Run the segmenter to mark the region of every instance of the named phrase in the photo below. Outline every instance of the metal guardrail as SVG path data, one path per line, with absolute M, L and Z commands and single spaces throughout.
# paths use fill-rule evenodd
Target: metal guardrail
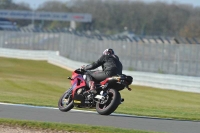
M 23 27 L 25 28 L 5 29 L 4 28 L 4 32 L 21 32 L 32 33 L 30 32 L 37 33 L 66 33 L 75 35 L 80 37 L 84 37 L 92 39 L 96 39 L 101 41 L 108 40 L 123 41 L 139 43 L 144 44 L 152 43 L 167 44 L 200 44 L 200 38 L 193 37 L 189 37 L 171 36 L 172 37 L 166 36 L 153 36 L 135 35 L 131 35 L 127 32 L 126 34 L 120 35 L 106 35 L 101 33 L 97 33 L 90 31 L 77 31 L 69 28 L 65 29 L 51 29 L 53 30 L 47 29 L 31 28 Z
M 192 92 L 200 93 L 200 79 L 199 77 L 179 76 L 175 75 L 155 74 L 155 73 L 137 72 L 124 70 L 123 73 L 129 75 L 133 76 L 134 79 L 133 82 L 134 85 L 141 85 L 146 86 L 155 87 L 163 89 L 168 89 L 181 91 Z M 74 61 L 64 57 L 60 56 L 58 51 L 46 51 L 18 50 L 0 48 L 0 57 L 18 58 L 21 59 L 41 60 L 46 60 L 50 63 L 61 67 L 69 70 L 73 70 L 80 67 L 81 66 L 86 64 L 87 63 Z
M 59 51 L 60 55 L 69 59 L 89 63 L 97 60 L 97 58 L 101 55 L 103 50 L 110 47 L 114 49 L 115 52 L 119 57 L 123 65 L 124 69 L 128 70 L 137 71 L 168 74 L 178 75 L 193 76 L 200 77 L 200 52 L 200 45 L 196 44 L 178 44 L 171 42 L 162 43 L 162 41 L 155 41 L 155 39 L 150 38 L 143 39 L 144 42 L 139 41 L 137 42 L 132 42 L 121 40 L 116 40 L 106 39 L 100 40 L 96 38 L 90 38 L 93 36 L 84 36 L 76 33 L 64 32 L 55 32 L 49 31 L 39 32 L 25 31 L 0 31 L 0 47 L 3 48 L 17 49 L 36 50 L 46 50 Z

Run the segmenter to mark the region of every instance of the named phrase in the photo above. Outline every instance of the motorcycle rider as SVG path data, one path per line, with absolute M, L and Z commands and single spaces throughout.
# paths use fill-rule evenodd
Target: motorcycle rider
M 94 80 L 99 82 L 104 80 L 105 79 L 109 77 L 118 75 L 122 74 L 122 72 L 123 66 L 118 57 L 114 52 L 113 49 L 109 48 L 107 49 L 105 49 L 102 55 L 97 61 L 85 66 L 82 66 L 82 69 L 87 70 L 91 70 L 95 69 L 100 66 L 102 66 L 102 71 L 88 71 L 86 75 L 86 82 L 90 89 L 83 94 L 89 94 L 90 92 L 95 93 L 96 93 L 96 88 Z

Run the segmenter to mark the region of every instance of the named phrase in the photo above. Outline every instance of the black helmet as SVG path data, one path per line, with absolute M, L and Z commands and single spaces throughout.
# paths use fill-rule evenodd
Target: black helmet
M 114 54 L 114 53 L 113 49 L 109 48 L 109 49 L 104 50 L 103 55 L 109 55 Z

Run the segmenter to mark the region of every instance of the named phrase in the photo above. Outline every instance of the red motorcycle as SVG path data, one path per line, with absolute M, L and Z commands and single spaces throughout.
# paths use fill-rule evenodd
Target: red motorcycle
M 121 96 L 119 92 L 125 88 L 128 88 L 131 92 L 131 88 L 129 88 L 129 86 L 132 82 L 133 78 L 131 76 L 127 76 L 123 74 L 107 78 L 107 79 L 96 84 L 96 89 L 97 93 L 91 93 L 88 95 L 84 95 L 85 90 L 86 91 L 90 89 L 89 88 L 86 84 L 84 78 L 86 71 L 82 69 L 77 69 L 72 73 L 72 77 L 68 77 L 71 81 L 71 86 L 60 98 L 58 102 L 58 107 L 60 111 L 66 112 L 70 110 L 75 106 L 79 108 L 96 108 L 96 110 L 99 114 L 104 115 L 109 115 L 114 112 L 117 108 L 124 100 Z

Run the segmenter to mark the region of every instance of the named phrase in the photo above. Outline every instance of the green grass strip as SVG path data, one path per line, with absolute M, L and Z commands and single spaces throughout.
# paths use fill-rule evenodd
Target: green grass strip
M 100 126 L 82 125 L 75 124 L 53 123 L 46 122 L 30 121 L 19 120 L 7 119 L 0 119 L 0 125 L 4 125 L 14 127 L 19 127 L 27 129 L 37 129 L 42 131 L 43 130 L 50 130 L 55 132 L 62 131 L 74 132 L 95 133 L 152 133 L 154 132 L 147 131 L 131 130 L 119 128 L 106 127 Z

